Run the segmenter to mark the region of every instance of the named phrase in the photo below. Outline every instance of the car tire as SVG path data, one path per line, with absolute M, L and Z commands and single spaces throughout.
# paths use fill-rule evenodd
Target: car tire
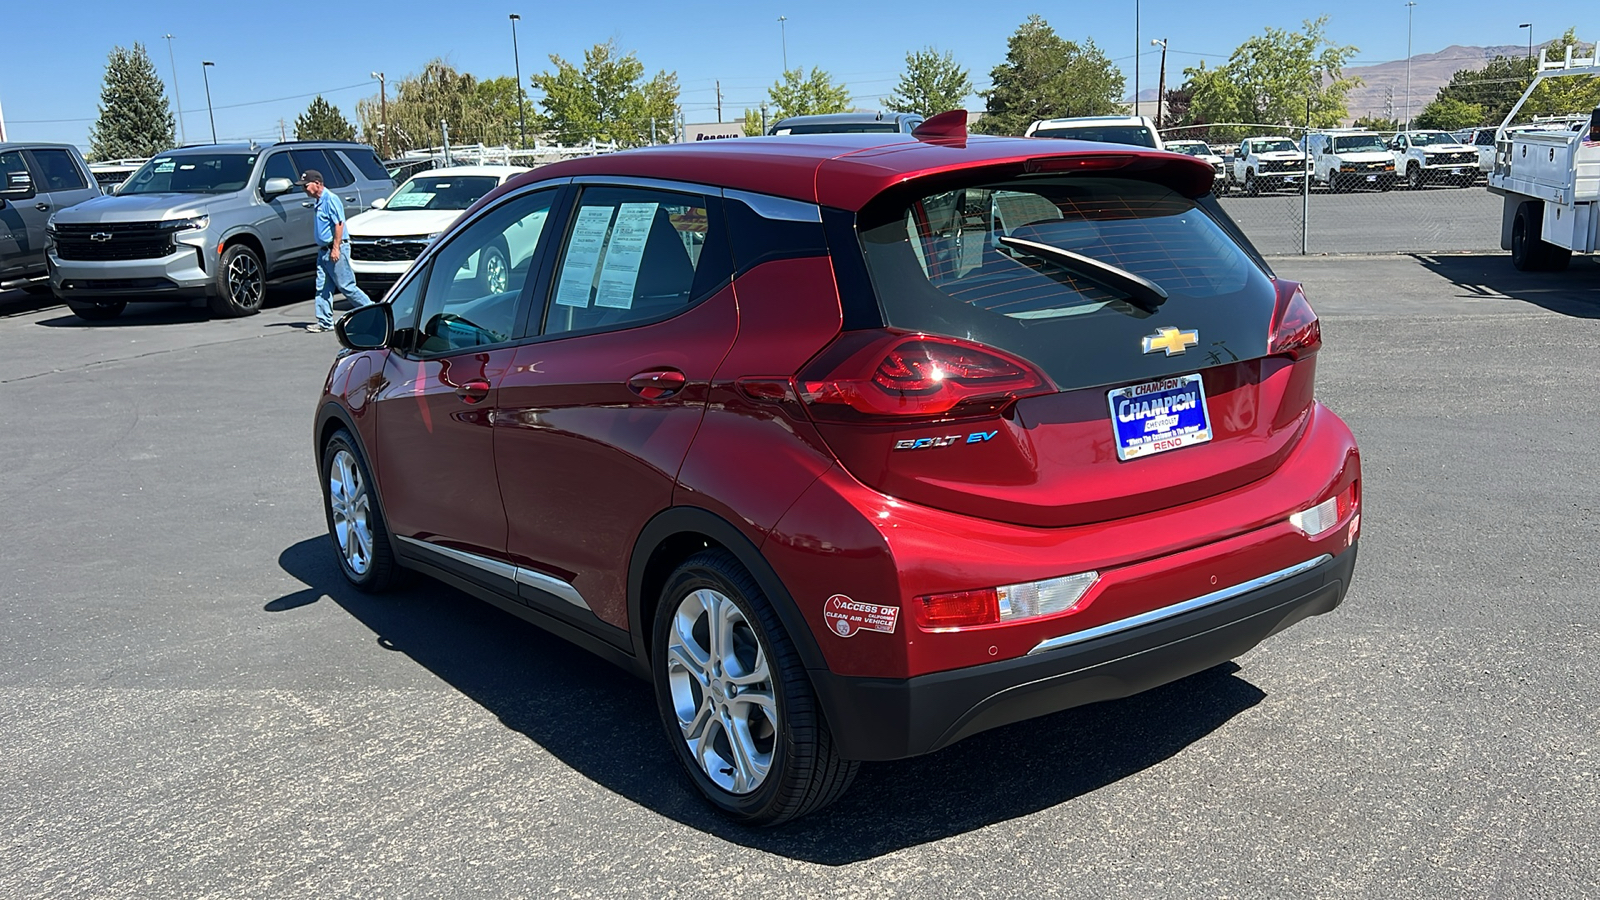
M 67 305 L 71 312 L 79 318 L 90 322 L 108 321 L 119 317 L 124 311 L 126 307 L 126 302 L 119 301 L 107 303 L 78 303 L 69 301 Z
M 676 758 L 701 794 L 723 814 L 746 825 L 773 826 L 824 808 L 844 793 L 858 772 L 859 762 L 840 759 L 802 662 L 767 597 L 747 570 L 727 550 L 713 549 L 694 554 L 671 573 L 660 595 L 653 625 L 651 672 L 663 726 Z
M 1424 186 L 1423 172 L 1420 166 L 1412 165 L 1406 168 L 1405 177 L 1408 189 L 1414 191 L 1422 190 Z
M 52 288 L 48 281 L 42 282 L 34 282 L 24 285 L 21 289 L 26 293 L 36 295 L 43 295 L 52 293 Z
M 341 573 L 352 586 L 365 593 L 379 593 L 396 585 L 402 570 L 395 559 L 381 507 L 369 469 L 357 444 L 348 431 L 341 428 L 329 440 L 323 450 L 320 470 L 326 522 Z
M 215 293 L 207 303 L 213 314 L 222 317 L 242 317 L 256 314 L 260 311 L 265 295 L 265 272 L 259 257 L 249 246 L 239 243 L 226 248 L 219 259 L 214 288 Z
M 496 239 L 481 251 L 477 269 L 478 284 L 482 297 L 500 293 L 509 289 L 512 280 L 511 261 L 508 246 L 503 237 Z
M 1245 174 L 1244 191 L 1248 196 L 1259 196 L 1259 184 L 1255 175 L 1254 170 L 1247 169 Z
M 1330 193 L 1344 193 L 1348 191 L 1344 181 L 1339 173 L 1330 172 L 1328 178 L 1327 187 Z

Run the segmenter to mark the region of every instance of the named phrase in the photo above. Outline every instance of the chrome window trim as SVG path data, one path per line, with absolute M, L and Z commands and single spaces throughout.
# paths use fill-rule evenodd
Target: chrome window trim
M 764 194 L 724 188 L 721 195 L 726 199 L 736 200 L 743 203 L 759 216 L 769 220 L 802 222 L 820 224 L 822 220 L 819 204 Z
M 717 196 L 721 195 L 721 189 L 701 184 L 646 177 L 618 175 L 579 175 L 571 178 L 571 183 L 575 185 L 595 187 L 632 187 L 702 195 Z
M 570 583 L 550 575 L 480 555 L 435 544 L 413 538 L 395 535 L 397 540 L 412 547 L 432 552 L 483 571 L 516 584 L 535 588 L 557 597 L 583 610 L 592 612 L 592 608 L 578 590 Z
M 1213 605 L 1300 575 L 1332 559 L 1331 554 L 1324 554 L 1315 558 L 1251 580 L 1198 597 L 1103 625 L 1041 641 L 1025 655 L 1030 656 L 1104 637 L 1167 619 Z

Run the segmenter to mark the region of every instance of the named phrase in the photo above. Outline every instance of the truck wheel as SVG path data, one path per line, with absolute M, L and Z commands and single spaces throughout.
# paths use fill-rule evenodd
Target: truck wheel
M 220 257 L 215 285 L 215 295 L 209 300 L 208 305 L 213 314 L 222 317 L 240 317 L 253 315 L 260 311 L 265 295 L 265 275 L 261 261 L 252 249 L 242 243 L 228 247 Z
M 669 578 L 659 598 L 653 628 L 651 671 L 666 736 L 690 780 L 719 811 L 746 825 L 775 825 L 822 808 L 839 797 L 853 780 L 860 763 L 840 759 L 802 663 L 768 599 L 739 561 L 724 549 L 702 551 L 685 561 Z
M 1408 189 L 1415 191 L 1422 190 L 1424 186 L 1423 176 L 1423 172 L 1420 166 L 1411 165 L 1407 167 L 1405 176 Z
M 1541 250 L 1543 244 L 1541 235 L 1542 227 L 1542 218 L 1533 203 L 1525 202 L 1519 206 L 1514 218 L 1511 235 L 1511 254 L 1514 267 L 1521 271 L 1537 271 L 1543 269 L 1544 255 Z
M 82 303 L 68 302 L 68 307 L 74 315 L 86 321 L 107 321 L 116 318 L 121 315 L 126 306 L 126 302 L 117 301 L 108 303 Z
M 1245 175 L 1244 190 L 1247 195 L 1252 196 L 1259 196 L 1259 186 L 1253 169 L 1247 169 Z

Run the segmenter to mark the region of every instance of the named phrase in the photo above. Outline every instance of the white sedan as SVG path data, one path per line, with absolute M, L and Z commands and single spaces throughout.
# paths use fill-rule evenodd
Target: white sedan
M 372 209 L 350 219 L 347 227 L 351 245 L 351 265 L 359 284 L 376 297 L 401 277 L 428 245 L 476 201 L 513 176 L 529 170 L 525 167 L 487 165 L 451 167 L 427 170 L 405 181 L 390 197 L 376 201 Z M 533 254 L 538 229 L 529 229 L 528 241 L 518 241 L 519 233 L 507 233 L 507 259 L 490 260 L 482 274 L 493 291 L 493 281 L 508 282 L 510 272 Z

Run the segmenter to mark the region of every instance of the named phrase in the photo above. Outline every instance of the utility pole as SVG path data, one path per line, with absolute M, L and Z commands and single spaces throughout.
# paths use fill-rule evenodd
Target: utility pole
M 520 149 L 526 149 L 527 145 L 525 122 L 525 109 L 524 92 L 520 72 L 520 56 L 517 43 L 517 32 L 516 25 L 520 18 L 519 14 L 513 13 L 509 15 L 512 28 L 515 67 L 519 108 L 519 121 Z
M 722 96 L 720 90 L 720 80 L 715 81 L 717 121 L 720 125 L 723 121 L 722 114 Z
M 205 83 L 205 89 L 207 98 L 208 112 L 208 117 L 210 121 L 213 145 L 217 143 L 217 139 L 214 118 L 214 114 L 209 87 L 208 68 L 215 66 L 214 62 L 208 60 L 202 62 L 203 79 Z
M 1140 32 L 1140 0 L 1135 0 L 1135 43 L 1134 66 L 1135 85 L 1133 113 L 1136 117 L 1140 112 L 1140 55 L 1142 51 Z
M 768 105 L 764 101 L 760 106 L 761 118 L 761 135 L 766 135 L 768 128 Z
M 1531 30 L 1532 26 L 1532 22 L 1519 24 L 1518 28 L 1528 29 L 1528 47 L 1527 58 L 1531 65 L 1532 57 L 1533 36 Z M 1538 74 L 1536 70 L 1534 74 Z
M 286 132 L 286 124 L 284 118 L 280 117 L 279 123 L 280 125 L 280 141 L 287 141 Z
M 1167 50 L 1167 39 L 1152 39 L 1151 46 L 1159 45 L 1161 49 L 1161 59 L 1158 83 L 1158 94 L 1156 112 L 1156 126 L 1158 130 L 1163 126 L 1163 106 L 1165 87 L 1165 65 Z
M 187 144 L 186 131 L 184 124 L 181 97 L 172 46 L 173 35 L 167 33 L 164 38 L 168 44 L 169 52 L 169 63 L 173 76 L 173 86 L 177 109 L 177 114 L 181 144 Z
M 781 39 L 783 68 L 784 73 L 788 72 L 786 49 L 786 16 L 781 15 L 777 18 L 780 24 L 780 35 Z
M 386 109 L 386 89 L 385 72 L 372 72 L 371 76 L 380 81 L 380 120 L 379 131 L 380 153 L 384 159 L 390 158 L 388 147 Z
M 449 145 L 449 137 L 448 124 L 446 120 L 441 119 L 440 123 L 442 136 L 444 161 L 447 168 L 451 164 Z
M 1405 130 L 1411 130 L 1412 108 L 1411 81 L 1412 35 L 1412 25 L 1413 11 L 1416 4 L 1415 0 L 1409 0 L 1406 4 L 1408 12 L 1407 55 L 1406 82 L 1406 121 Z

